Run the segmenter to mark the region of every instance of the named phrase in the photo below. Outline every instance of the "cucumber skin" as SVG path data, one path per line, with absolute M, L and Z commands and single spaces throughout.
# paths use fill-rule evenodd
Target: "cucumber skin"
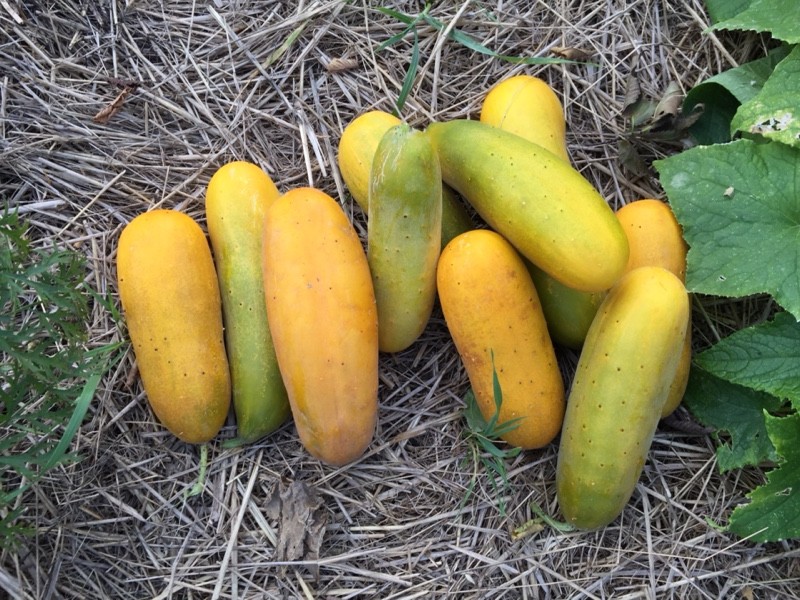
M 682 283 L 675 275 L 660 267 L 642 267 L 626 274 L 610 292 L 600 307 L 586 338 L 568 400 L 558 455 L 557 474 L 557 495 L 560 508 L 567 521 L 580 529 L 596 529 L 607 525 L 619 515 L 630 498 L 641 473 L 682 351 L 689 310 L 688 295 Z
M 378 307 L 380 351 L 399 352 L 410 346 L 422 333 L 431 315 L 436 295 L 436 267 L 440 252 L 442 228 L 442 184 L 438 159 L 426 134 L 401 123 L 389 130 L 381 140 L 373 160 L 370 181 L 368 224 L 368 258 Z
M 225 325 L 225 337 L 231 372 L 233 403 L 237 421 L 237 435 L 240 442 L 250 443 L 270 434 L 287 421 L 290 414 L 288 398 L 280 373 L 267 319 L 261 264 L 263 223 L 266 211 L 279 194 L 271 180 L 258 166 L 241 160 L 223 165 L 214 175 L 209 183 L 206 201 L 207 223 L 220 287 Z
M 369 200 L 368 188 L 370 171 L 375 152 L 382 136 L 392 127 L 400 124 L 401 120 L 393 115 L 379 110 L 372 110 L 358 116 L 345 127 L 339 142 L 338 155 L 339 170 L 353 198 L 365 214 L 368 214 Z M 464 203 L 451 188 L 445 185 L 442 189 L 442 221 L 441 244 L 442 248 L 452 239 L 458 235 L 475 228 L 475 224 Z
M 210 248 L 200 225 L 185 213 L 169 209 L 157 209 L 137 215 L 121 232 L 117 250 L 117 273 L 120 298 L 140 374 L 150 406 L 161 423 L 178 438 L 187 443 L 203 444 L 215 437 L 223 425 L 229 411 L 231 395 L 230 370 L 225 350 L 220 292 Z
M 444 181 L 462 195 L 491 227 L 509 240 L 525 257 L 565 285 L 580 291 L 596 292 L 609 289 L 622 274 L 628 259 L 628 241 L 614 213 L 599 193 L 579 172 L 554 154 L 516 135 L 477 121 L 454 120 L 430 124 L 427 129 L 438 155 Z
M 372 441 L 378 418 L 378 373 L 379 361 L 377 309 L 367 257 L 357 233 L 339 203 L 319 189 L 298 187 L 289 190 L 270 207 L 264 232 L 264 250 L 262 258 L 267 312 L 279 365 L 288 393 L 295 424 L 301 442 L 311 455 L 330 465 L 340 466 L 359 459 Z

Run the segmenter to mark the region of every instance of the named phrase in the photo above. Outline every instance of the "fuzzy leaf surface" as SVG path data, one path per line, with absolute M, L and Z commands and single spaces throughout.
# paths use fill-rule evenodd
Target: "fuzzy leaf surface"
M 778 313 L 772 321 L 740 330 L 727 337 L 695 357 L 696 364 L 707 371 L 725 380 L 770 394 L 781 399 L 789 399 L 796 408 L 800 409 L 800 325 L 794 317 L 786 313 Z
M 731 143 L 696 147 L 654 163 L 676 218 L 682 226 L 685 239 L 690 247 L 687 257 L 687 287 L 689 291 L 728 297 L 741 297 L 762 293 L 770 293 L 781 306 L 800 319 L 800 156 L 800 149 L 777 143 L 758 143 L 743 139 Z
M 752 0 L 747 8 L 725 20 L 719 22 L 712 26 L 711 29 L 746 30 L 771 33 L 774 38 L 791 43 L 800 43 L 800 3 L 795 0 Z
M 782 458 L 778 467 L 767 473 L 767 483 L 758 487 L 748 495 L 749 502 L 736 507 L 731 515 L 727 528 L 741 537 L 747 537 L 754 542 L 770 542 L 800 538 L 800 443 L 800 414 L 795 413 L 785 417 L 766 416 L 766 426 L 770 438 Z
M 757 466 L 764 462 L 777 460 L 777 454 L 767 432 L 763 411 L 776 411 L 782 404 L 781 400 L 768 394 L 725 381 L 700 368 L 692 368 L 683 403 L 701 423 L 716 430 L 715 436 L 719 442 L 716 453 L 718 467 L 721 473 L 747 466 Z

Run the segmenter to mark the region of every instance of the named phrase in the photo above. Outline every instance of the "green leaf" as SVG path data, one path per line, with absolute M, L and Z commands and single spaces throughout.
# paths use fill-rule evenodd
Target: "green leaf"
M 776 411 L 783 404 L 781 400 L 770 395 L 728 382 L 713 375 L 702 369 L 693 367 L 691 371 L 683 403 L 701 423 L 716 430 L 715 436 L 719 439 L 720 443 L 717 448 L 717 464 L 721 472 L 748 466 L 757 466 L 767 461 L 775 461 L 778 457 L 768 436 L 764 419 L 764 411 Z
M 797 184 L 797 174 L 800 170 L 800 150 L 778 143 L 756 143 L 750 140 L 739 140 L 726 144 L 696 147 L 653 163 L 676 217 L 683 228 L 684 236 L 690 248 L 687 257 L 687 287 L 690 291 L 728 297 L 740 297 L 769 292 L 781 306 L 800 319 L 800 243 L 800 188 Z
M 792 43 L 800 43 L 800 3 L 795 0 L 752 0 L 747 8 L 730 17 L 712 26 L 711 30 L 723 29 L 730 30 L 750 30 L 758 32 L 767 32 L 777 39 Z
M 773 542 L 787 539 L 800 538 L 800 443 L 800 414 L 796 413 L 786 417 L 766 416 L 766 426 L 769 436 L 782 458 L 780 465 L 767 473 L 767 483 L 757 488 L 748 495 L 749 503 L 736 507 L 731 515 L 728 526 L 729 531 L 755 542 Z
M 765 57 L 722 72 L 703 81 L 688 92 L 684 101 L 682 112 L 689 115 L 697 105 L 703 105 L 703 115 L 691 126 L 690 131 L 699 144 L 723 143 L 731 140 L 731 123 L 740 105 L 752 99 L 759 93 L 778 63 L 790 54 L 791 46 L 782 45 L 772 51 Z
M 712 22 L 716 23 L 733 17 L 747 8 L 750 4 L 751 0 L 705 0 L 706 7 Z
M 740 107 L 731 122 L 731 132 L 739 131 L 757 134 L 769 139 L 800 147 L 800 46 L 796 46 L 786 58 L 779 62 L 759 93 Z
M 764 392 L 782 399 L 789 398 L 796 408 L 800 409 L 800 325 L 795 318 L 786 313 L 779 313 L 769 322 L 737 331 L 708 349 L 698 354 L 694 359 L 697 365 L 720 378 Z

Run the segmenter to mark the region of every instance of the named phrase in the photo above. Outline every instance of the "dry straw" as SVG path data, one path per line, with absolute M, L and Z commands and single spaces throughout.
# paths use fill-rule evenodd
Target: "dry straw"
M 135 374 L 131 352 L 104 378 L 74 446 L 84 460 L 56 470 L 23 498 L 25 522 L 38 530 L 19 550 L 1 555 L 0 586 L 12 598 L 482 598 L 796 598 L 800 584 L 797 543 L 755 545 L 712 529 L 705 518 L 722 521 L 764 475 L 757 469 L 719 476 L 710 437 L 662 425 L 636 492 L 620 519 L 599 533 L 561 533 L 549 526 L 513 542 L 509 532 L 532 517 L 531 500 L 555 514 L 555 447 L 520 454 L 509 462 L 504 517 L 489 481 L 471 459 L 462 412 L 467 380 L 438 311 L 422 339 L 406 352 L 382 358 L 380 426 L 365 459 L 342 469 L 325 468 L 304 452 L 291 425 L 250 448 L 225 450 L 213 443 L 205 491 L 185 499 L 196 476 L 198 449 L 178 442 L 155 423 Z M 392 110 L 410 64 L 411 37 L 378 51 L 378 46 L 405 26 L 372 3 L 332 1 L 271 2 L 174 0 L 19 2 L 0 1 L 0 196 L 30 221 L 36 243 L 79 247 L 89 257 L 91 283 L 100 291 L 115 294 L 114 256 L 120 228 L 138 213 L 159 206 L 177 208 L 202 221 L 205 185 L 216 168 L 229 159 L 251 160 L 266 169 L 281 189 L 314 184 L 341 201 L 363 235 L 364 216 L 345 191 L 336 163 L 336 146 L 344 125 L 368 109 Z M 706 77 L 763 51 L 755 36 L 702 34 L 707 24 L 701 0 L 492 1 L 437 2 L 430 12 L 447 28 L 418 27 L 419 65 L 402 114 L 415 127 L 439 118 L 476 117 L 484 92 L 499 78 L 514 73 L 535 73 L 550 82 L 564 100 L 572 160 L 615 207 L 637 198 L 662 195 L 652 170 L 628 171 L 619 161 L 619 144 L 627 129 L 620 113 L 632 64 L 636 64 L 643 93 L 656 97 L 673 81 L 684 91 Z M 303 482 L 313 490 L 326 522 L 318 556 L 279 564 L 275 553 L 280 523 L 267 506 L 280 483 Z M 699 346 L 758 316 L 758 303 L 740 302 L 697 306 Z M 590 63 L 570 65 L 517 65 L 468 49 L 445 35 L 456 29 L 502 55 L 533 57 L 573 48 L 590 53 Z M 98 306 L 89 322 L 92 344 L 102 345 L 124 336 L 109 314 Z M 638 140 L 635 146 L 644 163 L 677 149 L 660 141 Z M 420 2 L 396 2 L 390 7 L 414 15 L 423 8 Z M 565 376 L 569 377 L 576 356 L 562 352 Z M 460 506 L 476 472 L 478 485 Z M 235 434 L 229 425 L 220 439 Z

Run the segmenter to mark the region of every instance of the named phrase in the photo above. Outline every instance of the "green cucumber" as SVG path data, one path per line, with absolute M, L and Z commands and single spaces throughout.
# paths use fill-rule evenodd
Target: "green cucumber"
M 397 352 L 410 346 L 421 334 L 430 318 L 436 294 L 436 268 L 441 246 L 442 224 L 442 183 L 438 160 L 427 135 L 403 123 L 388 130 L 381 140 L 376 151 L 370 174 L 368 221 L 368 259 L 374 287 L 378 312 L 380 351 Z
M 256 165 L 241 160 L 222 165 L 213 176 L 208 186 L 206 198 L 207 223 L 220 287 L 225 328 L 225 339 L 231 372 L 232 397 L 237 420 L 238 437 L 235 443 L 248 443 L 270 434 L 288 419 L 290 412 L 288 398 L 279 370 L 267 319 L 261 267 L 262 234 L 265 212 L 280 194 L 267 174 Z

